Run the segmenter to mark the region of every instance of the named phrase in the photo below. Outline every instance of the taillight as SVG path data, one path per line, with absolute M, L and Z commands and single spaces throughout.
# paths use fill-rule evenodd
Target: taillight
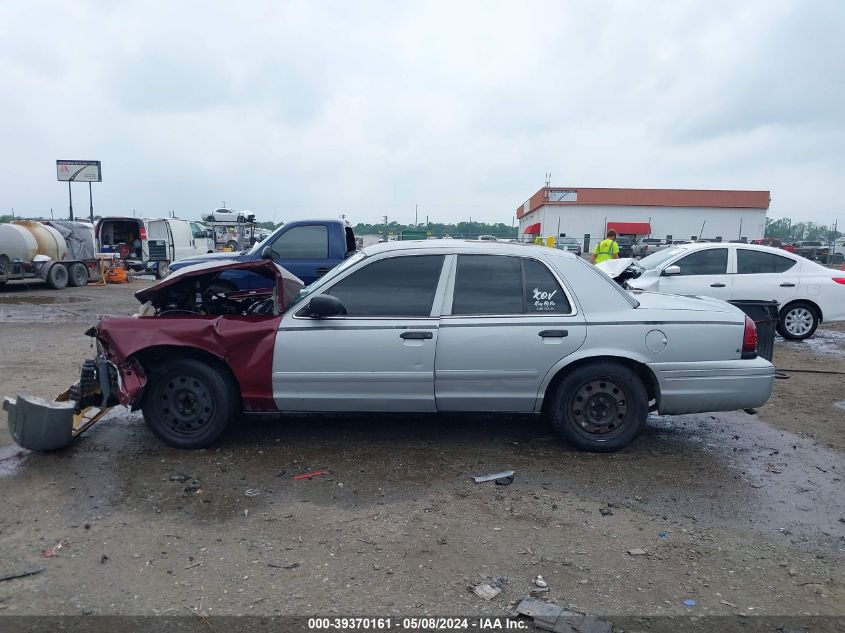
M 845 278 L 839 277 L 841 278 L 832 278 L 833 281 L 839 284 L 845 285 Z
M 756 324 L 750 317 L 746 315 L 745 320 L 745 326 L 743 338 L 742 355 L 747 356 L 756 355 L 757 343 L 758 341 Z
M 147 239 L 147 235 L 146 228 L 142 225 L 139 229 L 139 239 L 141 240 L 145 240 Z

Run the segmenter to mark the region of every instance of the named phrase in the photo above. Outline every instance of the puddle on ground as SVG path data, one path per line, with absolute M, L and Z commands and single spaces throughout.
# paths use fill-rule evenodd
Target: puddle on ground
M 841 401 L 840 401 L 833 404 L 834 408 L 836 408 L 845 411 L 845 400 Z
M 817 354 L 832 356 L 845 357 L 845 332 L 836 330 L 823 330 L 821 329 L 816 331 L 813 336 L 803 341 L 786 341 L 779 338 L 778 343 L 794 350 L 799 351 L 810 351 Z
M 69 303 L 88 302 L 90 298 L 57 295 L 53 296 L 0 296 L 0 305 L 13 305 L 36 304 L 40 305 Z

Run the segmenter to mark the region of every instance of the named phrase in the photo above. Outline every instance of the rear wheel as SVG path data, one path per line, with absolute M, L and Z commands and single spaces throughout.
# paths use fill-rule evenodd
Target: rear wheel
M 169 275 L 170 270 L 169 261 L 159 261 L 157 265 L 155 277 L 160 280 L 163 279 Z
M 554 429 L 570 443 L 580 450 L 595 452 L 610 452 L 618 450 L 629 444 L 642 430 L 648 416 L 648 396 L 642 381 L 632 370 L 616 362 L 603 361 L 581 366 L 570 372 L 557 387 L 551 407 L 550 415 Z
M 80 263 L 74 263 L 69 268 L 68 274 L 69 276 L 68 282 L 71 287 L 81 287 L 87 285 L 89 279 L 88 270 L 84 264 Z
M 777 331 L 784 339 L 791 340 L 803 340 L 813 335 L 819 323 L 819 318 L 816 310 L 809 303 L 803 302 L 797 302 L 788 305 L 781 310 L 777 326 Z
M 176 359 L 167 361 L 157 372 L 153 372 L 151 385 L 147 388 L 141 408 L 146 422 L 154 434 L 167 444 L 175 448 L 192 449 L 204 448 L 215 442 L 224 432 L 230 419 L 236 415 L 240 400 L 237 386 L 222 368 L 194 359 Z
M 64 289 L 68 285 L 69 277 L 67 269 L 62 265 L 57 263 L 52 265 L 48 271 L 46 279 L 48 287 L 58 290 Z
M 233 252 L 234 252 L 238 250 L 238 246 L 237 242 L 231 240 L 227 242 L 226 246 Z

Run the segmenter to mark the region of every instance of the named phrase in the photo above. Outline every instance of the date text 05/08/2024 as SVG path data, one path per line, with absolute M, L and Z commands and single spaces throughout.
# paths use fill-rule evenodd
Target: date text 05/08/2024
M 384 617 L 353 617 L 309 618 L 307 625 L 309 630 L 340 630 L 355 631 L 368 630 L 377 631 L 382 630 L 405 631 L 468 630 L 490 631 L 495 630 L 528 630 L 528 621 L 513 618 L 491 617 L 432 617 L 408 617 L 404 618 Z

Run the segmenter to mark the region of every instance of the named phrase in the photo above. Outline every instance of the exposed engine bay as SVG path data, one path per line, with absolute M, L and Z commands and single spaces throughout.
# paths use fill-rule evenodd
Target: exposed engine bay
M 269 315 L 278 314 L 276 292 L 270 289 L 250 290 L 238 291 L 224 281 L 219 280 L 219 275 L 185 277 L 178 282 L 161 289 L 153 298 L 142 306 L 139 315 L 144 316 L 221 315 Z

